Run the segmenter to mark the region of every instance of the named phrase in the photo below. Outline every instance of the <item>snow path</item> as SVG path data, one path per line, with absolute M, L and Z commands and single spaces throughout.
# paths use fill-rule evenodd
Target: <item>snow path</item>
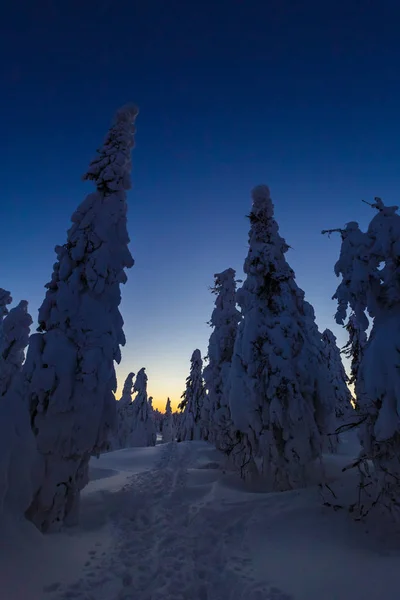
M 250 516 L 239 502 L 233 505 L 213 503 L 218 474 L 213 463 L 203 465 L 201 476 L 194 469 L 199 443 L 166 444 L 154 469 L 134 476 L 114 498 L 112 516 L 115 540 L 111 553 L 97 560 L 94 556 L 81 579 L 58 595 L 57 599 L 95 600 L 290 600 L 290 596 L 268 585 L 254 580 L 251 575 L 251 553 L 243 541 L 243 532 Z
M 323 506 L 317 486 L 281 493 L 264 493 L 260 487 L 251 490 L 234 474 L 221 471 L 218 452 L 206 442 L 183 442 L 165 444 L 150 448 L 132 448 L 109 453 L 91 461 L 90 470 L 91 481 L 82 495 L 80 526 L 44 537 L 28 522 L 10 524 L 10 529 L 0 528 L 0 537 L 8 543 L 0 545 L 0 598 L 6 600 L 344 600 L 397 600 L 400 562 L 400 533 L 393 525 L 374 516 L 369 523 L 357 523 L 346 510 L 334 511 Z M 337 495 L 338 503 L 350 505 L 357 490 L 357 475 L 353 470 L 342 474 L 342 469 L 358 452 L 358 445 L 350 438 L 340 445 L 340 454 L 323 457 L 329 483 Z

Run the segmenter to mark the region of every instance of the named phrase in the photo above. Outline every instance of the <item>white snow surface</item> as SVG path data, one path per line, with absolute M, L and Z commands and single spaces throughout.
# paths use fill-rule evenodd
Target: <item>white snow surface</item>
M 270 493 L 248 487 L 235 475 L 219 469 L 219 453 L 208 442 L 174 442 L 153 447 L 120 450 L 91 459 L 89 471 L 91 481 L 82 493 L 81 524 L 56 534 L 42 535 L 28 522 L 7 519 L 0 522 L 0 536 L 8 542 L 0 545 L 0 597 L 5 600 L 298 600 L 394 600 L 398 597 L 399 533 L 386 521 L 355 522 L 348 512 L 324 507 L 317 487 L 278 493 Z M 348 433 L 340 454 L 323 456 L 329 482 L 340 500 L 354 499 L 356 476 L 353 471 L 341 472 L 342 467 L 358 454 L 359 449 Z

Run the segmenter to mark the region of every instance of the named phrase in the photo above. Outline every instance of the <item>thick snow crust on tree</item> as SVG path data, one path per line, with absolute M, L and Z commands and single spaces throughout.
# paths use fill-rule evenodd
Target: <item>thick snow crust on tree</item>
M 88 195 L 72 216 L 72 227 L 68 230 L 66 244 L 56 247 L 57 259 L 44 301 L 39 311 L 40 333 L 32 335 L 24 370 L 28 382 L 31 420 L 39 451 L 44 463 L 44 478 L 26 515 L 43 531 L 59 528 L 65 521 L 74 522 L 78 513 L 80 492 L 88 481 L 88 463 L 91 455 L 96 455 L 106 449 L 110 432 L 115 427 L 116 415 L 114 393 L 117 387 L 114 366 L 121 358 L 120 346 L 125 344 L 123 320 L 118 308 L 121 300 L 120 285 L 126 282 L 125 268 L 130 268 L 135 264 L 128 248 L 126 191 L 130 188 L 131 152 L 134 145 L 134 121 L 138 111 L 135 107 L 128 106 L 118 111 L 114 123 L 96 157 L 91 163 L 84 179 L 93 181 L 97 191 Z
M 145 368 L 142 368 L 137 375 L 133 390 L 136 395 L 132 404 L 132 430 L 127 445 L 129 447 L 141 447 L 154 446 L 156 442 L 156 434 L 155 425 L 152 413 L 152 408 L 148 401 L 147 390 L 147 376 L 145 372 Z
M 265 477 L 271 489 L 283 490 L 306 484 L 312 463 L 321 456 L 325 435 L 335 430 L 334 402 L 323 354 L 323 343 L 315 322 L 313 309 L 304 299 L 304 292 L 296 286 L 294 273 L 284 258 L 289 247 L 279 234 L 268 187 L 263 185 L 253 189 L 253 205 L 250 217 L 249 251 L 243 268 L 247 276 L 242 288 L 238 290 L 237 298 L 243 317 L 237 332 L 229 379 L 229 396 L 231 415 L 235 426 L 242 434 L 234 453 L 235 462 L 245 476 L 257 473 Z
M 166 403 L 165 414 L 163 419 L 162 432 L 162 442 L 167 443 L 173 441 L 175 438 L 175 431 L 172 413 L 171 404 L 170 398 L 168 398 Z
M 322 338 L 324 345 L 324 353 L 328 369 L 329 377 L 329 381 L 334 393 L 335 399 L 335 406 L 336 418 L 341 422 L 347 420 L 353 416 L 354 411 L 351 404 L 352 396 L 347 384 L 349 380 L 344 368 L 341 358 L 341 353 L 336 343 L 336 338 L 331 330 L 327 329 L 322 333 Z
M 27 301 L 23 300 L 7 314 L 3 321 L 2 346 L 0 353 L 0 398 L 10 389 L 13 378 L 20 372 L 25 358 L 25 350 L 28 344 L 30 332 L 30 327 L 33 321 L 28 311 L 28 305 Z
M 375 482 L 374 495 L 386 506 L 399 512 L 400 492 L 400 368 L 399 352 L 400 326 L 400 278 L 399 273 L 400 253 L 400 217 L 395 206 L 385 206 L 380 198 L 376 198 L 372 207 L 378 211 L 371 221 L 367 233 L 360 233 L 350 249 L 347 236 L 343 235 L 339 261 L 335 267 L 335 273 L 343 278 L 335 294 L 338 304 L 337 321 L 343 324 L 348 307 L 354 312 L 354 326 L 358 331 L 365 332 L 368 325 L 367 312 L 373 319 L 373 326 L 367 342 L 363 349 L 360 363 L 357 367 L 356 387 L 357 409 L 361 418 L 360 437 L 365 456 L 373 461 L 376 470 L 372 476 Z
M 236 306 L 236 290 L 235 271 L 231 268 L 214 275 L 215 283 L 211 291 L 216 295 L 215 306 L 211 317 L 210 324 L 214 329 L 210 337 L 208 349 L 208 363 L 203 372 L 205 387 L 208 393 L 207 397 L 209 428 L 208 440 L 216 444 L 217 448 L 225 452 L 229 452 L 236 442 L 236 437 L 233 424 L 230 416 L 229 401 L 227 393 L 228 379 L 238 325 L 241 315 Z
M 186 380 L 186 388 L 182 396 L 182 400 L 177 408 L 182 411 L 179 426 L 177 438 L 178 441 L 202 440 L 207 439 L 208 427 L 205 432 L 203 407 L 205 400 L 205 388 L 202 373 L 203 363 L 200 350 L 197 349 L 192 353 L 190 373 Z

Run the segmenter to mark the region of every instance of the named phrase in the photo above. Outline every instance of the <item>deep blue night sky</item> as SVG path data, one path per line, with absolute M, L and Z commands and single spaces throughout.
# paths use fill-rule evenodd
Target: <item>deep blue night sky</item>
M 64 243 L 71 213 L 92 186 L 79 180 L 106 132 L 116 108 L 130 100 L 139 104 L 132 190 L 129 195 L 129 231 L 136 264 L 123 291 L 122 309 L 128 341 L 118 373 L 121 380 L 128 371 L 147 366 L 150 391 L 160 406 L 169 394 L 175 404 L 183 388 L 191 353 L 197 346 L 205 353 L 210 330 L 207 324 L 215 300 L 208 291 L 214 273 L 231 266 L 240 272 L 246 253 L 251 187 L 262 182 L 270 185 L 281 233 L 293 248 L 287 255 L 308 300 L 314 305 L 320 329 L 330 326 L 343 343 L 343 332 L 334 325 L 332 295 L 337 284 L 333 271 L 340 240 L 321 237 L 320 230 L 357 219 L 364 227 L 372 215 L 360 198 L 383 197 L 389 204 L 398 203 L 400 148 L 399 108 L 400 104 L 400 3 L 396 1 L 363 1 L 211 0 L 189 2 L 176 0 L 16 1 L 3 8 L 0 26 L 2 144 L 1 153 L 2 186 L 0 208 L 0 286 L 10 289 L 15 300 L 28 299 L 35 320 L 54 261 L 54 244 Z

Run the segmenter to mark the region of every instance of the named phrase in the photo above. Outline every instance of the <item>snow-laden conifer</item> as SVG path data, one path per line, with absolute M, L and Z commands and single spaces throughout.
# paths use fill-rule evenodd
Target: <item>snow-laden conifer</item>
M 172 413 L 170 397 L 169 399 L 168 397 L 166 405 L 162 428 L 162 442 L 167 443 L 173 441 L 175 438 L 175 433 Z
M 205 391 L 202 373 L 203 364 L 200 351 L 197 349 L 192 353 L 190 373 L 186 380 L 186 389 L 182 395 L 182 399 L 178 407 L 181 412 L 181 415 L 177 437 L 178 441 L 197 440 L 201 440 L 206 438 L 202 416 L 203 407 L 205 396 Z
M 116 450 L 126 448 L 131 435 L 133 423 L 132 410 L 133 379 L 135 374 L 132 372 L 127 375 L 126 380 L 125 380 L 121 397 L 116 403 L 117 417 L 117 423 L 114 431 L 111 433 L 109 446 L 108 450 Z
M 321 336 L 324 343 L 324 353 L 328 369 L 329 381 L 334 393 L 335 399 L 335 410 L 337 420 L 342 423 L 353 416 L 352 399 L 351 393 L 347 385 L 349 380 L 342 363 L 340 350 L 336 343 L 336 338 L 330 329 L 326 329 Z
M 284 258 L 289 247 L 279 234 L 269 190 L 266 186 L 258 186 L 253 191 L 253 205 L 250 217 L 249 251 L 243 268 L 247 277 L 242 288 L 238 290 L 237 298 L 243 317 L 238 327 L 229 379 L 229 394 L 231 415 L 235 426 L 241 433 L 233 457 L 244 475 L 258 473 L 264 476 L 272 489 L 283 490 L 306 484 L 310 467 L 321 454 L 325 435 L 335 430 L 333 395 L 330 390 L 323 352 L 323 343 L 315 322 L 313 309 L 304 299 L 304 292 L 296 285 L 294 273 Z
M 132 371 L 131 373 L 129 373 L 125 380 L 121 397 L 119 401 L 122 407 L 122 405 L 128 405 L 132 403 L 133 383 L 133 379 L 135 375 Z
M 400 505 L 400 366 L 399 353 L 400 325 L 400 278 L 399 274 L 400 250 L 400 217 L 397 213 L 398 206 L 385 206 L 381 199 L 376 198 L 372 206 L 378 211 L 371 221 L 366 233 L 360 233 L 350 249 L 347 236 L 343 235 L 340 256 L 334 272 L 343 278 L 335 294 L 338 304 L 337 321 L 343 325 L 348 307 L 354 312 L 353 323 L 357 332 L 366 332 L 368 324 L 367 312 L 373 319 L 373 326 L 367 342 L 363 349 L 360 365 L 356 357 L 356 390 L 357 408 L 361 423 L 360 438 L 363 448 L 363 458 L 372 460 L 375 470 L 371 475 L 373 486 L 362 487 L 377 501 L 398 512 Z
M 0 354 L 0 518 L 4 512 L 21 518 L 31 502 L 37 482 L 37 456 L 35 440 L 31 429 L 25 389 L 23 381 L 19 376 L 24 358 L 24 351 L 28 342 L 30 327 L 32 320 L 27 311 L 27 304 L 24 300 L 16 307 L 8 311 L 6 307 L 11 301 L 10 293 L 0 290 L 0 314 L 1 344 L 2 350 Z
M 28 305 L 27 301 L 23 300 L 15 307 L 11 309 L 4 319 L 3 324 L 3 335 L 2 350 L 0 353 L 0 398 L 10 389 L 13 378 L 20 372 L 25 358 L 25 350 L 28 344 L 30 332 L 30 327 L 33 321 L 28 311 Z
M 149 409 L 150 419 L 152 423 L 153 427 L 152 428 L 152 435 L 151 439 L 152 441 L 151 446 L 155 446 L 156 445 L 157 437 L 157 426 L 154 413 L 155 411 L 153 405 L 153 398 L 151 395 L 148 399 Z
M 24 370 L 29 386 L 30 409 L 32 426 L 44 464 L 44 478 L 26 515 L 43 531 L 59 528 L 64 522 L 76 520 L 81 489 L 88 483 L 88 459 L 106 449 L 110 432 L 115 427 L 116 411 L 114 395 L 117 386 L 114 365 L 121 360 L 120 346 L 124 345 L 123 320 L 118 308 L 121 298 L 120 285 L 126 282 L 125 268 L 131 268 L 134 262 L 128 247 L 126 191 L 130 188 L 131 152 L 134 145 L 134 121 L 138 111 L 135 107 L 127 106 L 117 112 L 115 122 L 84 177 L 95 184 L 96 191 L 88 195 L 72 216 L 72 227 L 68 230 L 66 244 L 56 247 L 57 258 L 51 280 L 47 285 L 46 297 L 39 311 L 40 334 L 32 335 Z
M 8 310 L 7 306 L 12 302 L 12 298 L 9 292 L 1 288 L 0 289 L 0 354 L 2 351 L 4 343 L 3 324 L 4 317 L 8 314 Z
M 237 330 L 241 316 L 236 307 L 236 290 L 235 271 L 230 268 L 222 272 L 214 275 L 215 283 L 211 291 L 216 295 L 215 306 L 211 318 L 210 324 L 214 329 L 210 337 L 208 349 L 208 363 L 204 370 L 203 375 L 206 389 L 208 393 L 207 402 L 209 409 L 209 441 L 214 442 L 217 448 L 226 452 L 234 445 L 236 441 L 230 416 L 229 401 L 227 394 L 227 386 L 229 373 Z
M 153 416 L 156 429 L 156 433 L 162 433 L 162 424 L 164 419 L 164 415 L 159 409 L 155 408 L 153 408 Z
M 344 346 L 343 351 L 344 355 L 351 360 L 351 364 L 350 369 L 351 375 L 349 379 L 349 384 L 356 384 L 358 372 L 360 366 L 367 340 L 367 334 L 361 327 L 354 313 L 352 313 L 349 318 L 345 328 L 349 336 L 348 342 Z
M 132 408 L 132 431 L 128 443 L 128 447 L 141 447 L 154 446 L 156 442 L 156 438 L 154 421 L 152 417 L 152 410 L 148 401 L 147 390 L 147 376 L 145 372 L 145 368 L 142 368 L 137 375 L 133 390 L 136 395 L 133 401 Z

